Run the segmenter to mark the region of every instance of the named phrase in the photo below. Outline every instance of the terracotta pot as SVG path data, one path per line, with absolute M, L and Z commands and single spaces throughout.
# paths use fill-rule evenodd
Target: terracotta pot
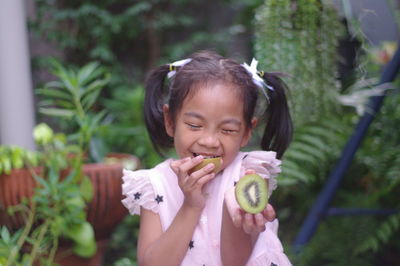
M 115 227 L 128 213 L 127 209 L 121 204 L 122 196 L 122 171 L 123 167 L 121 163 L 113 163 L 109 164 L 85 164 L 82 171 L 89 177 L 92 182 L 94 191 L 93 200 L 87 205 L 87 218 L 94 228 L 97 244 L 98 242 L 98 252 L 91 260 L 96 262 L 92 264 L 90 260 L 77 258 L 71 260 L 70 258 L 64 258 L 63 262 L 59 262 L 61 265 L 98 265 L 99 257 L 103 251 L 107 240 Z M 17 169 L 12 171 L 10 175 L 0 174 L 0 225 L 5 225 L 11 228 L 16 229 L 24 226 L 24 220 L 21 214 L 16 214 L 10 217 L 5 211 L 8 207 L 19 204 L 23 198 L 27 198 L 32 197 L 36 183 L 27 169 Z M 41 168 L 35 168 L 36 173 L 41 173 Z M 76 261 L 71 264 L 67 261 Z
M 2 215 L 0 219 L 0 224 L 8 227 L 13 229 L 17 229 L 24 226 L 25 223 L 21 213 L 17 213 L 14 215 L 10 216 L 6 214 L 6 209 L 11 206 L 17 205 L 21 202 L 23 198 L 28 198 L 33 195 L 34 189 L 36 182 L 32 177 L 30 172 L 26 169 L 13 169 L 9 175 L 4 174 L 0 175 L 0 206 Z M 42 168 L 35 168 L 35 173 L 40 173 Z

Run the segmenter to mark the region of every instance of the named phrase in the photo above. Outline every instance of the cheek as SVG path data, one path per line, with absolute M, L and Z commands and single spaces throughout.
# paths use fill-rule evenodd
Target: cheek
M 240 147 L 243 147 L 247 145 L 250 139 L 252 131 L 251 130 L 247 130 L 247 132 L 245 132 L 242 138 L 241 142 Z
M 225 142 L 225 146 L 224 148 L 226 153 L 225 156 L 227 156 L 227 159 L 231 159 L 235 158 L 237 154 L 242 146 L 240 145 L 241 143 L 240 139 L 236 139 L 238 140 L 232 140 L 228 142 Z

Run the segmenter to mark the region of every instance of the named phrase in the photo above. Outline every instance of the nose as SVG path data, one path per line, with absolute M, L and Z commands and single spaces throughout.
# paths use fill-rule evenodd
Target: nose
M 220 143 L 219 140 L 218 136 L 216 133 L 210 132 L 204 132 L 198 141 L 199 145 L 209 148 L 218 148 Z

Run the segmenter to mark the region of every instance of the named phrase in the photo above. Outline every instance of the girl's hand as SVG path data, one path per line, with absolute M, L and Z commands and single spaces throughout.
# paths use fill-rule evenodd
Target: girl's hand
M 255 234 L 257 235 L 265 230 L 265 223 L 268 221 L 272 221 L 275 219 L 276 215 L 273 207 L 269 203 L 263 211 L 257 214 L 253 214 L 247 213 L 241 209 L 236 200 L 235 195 L 235 186 L 225 192 L 225 203 L 229 214 L 231 218 L 234 225 L 238 228 L 242 228 L 244 232 L 251 235 Z M 250 174 L 255 173 L 253 170 L 246 170 L 246 174 Z
M 203 156 L 200 155 L 194 158 L 185 158 L 171 162 L 170 166 L 177 176 L 178 178 L 178 183 L 184 195 L 184 204 L 188 207 L 192 207 L 200 209 L 204 208 L 206 199 L 205 198 L 205 194 L 203 190 L 204 185 L 216 176 L 212 171 L 214 168 L 214 164 L 210 163 L 201 169 L 192 173 L 189 176 L 188 171 L 203 161 Z

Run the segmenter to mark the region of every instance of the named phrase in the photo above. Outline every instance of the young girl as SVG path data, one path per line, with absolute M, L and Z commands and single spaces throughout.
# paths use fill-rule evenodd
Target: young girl
M 161 152 L 168 148 L 174 147 L 179 159 L 169 159 L 149 170 L 124 171 L 123 194 L 127 197 L 122 201 L 132 214 L 140 214 L 140 230 L 138 242 L 137 257 L 139 265 L 186 265 L 190 266 L 247 265 L 290 265 L 277 236 L 278 225 L 273 208 L 269 204 L 263 212 L 253 215 L 241 210 L 234 197 L 234 187 L 239 178 L 248 173 L 257 173 L 268 180 L 270 193 L 276 186 L 275 176 L 280 172 L 280 158 L 290 142 L 292 131 L 292 126 L 284 91 L 285 85 L 275 74 L 258 72 L 254 60 L 251 65 L 237 63 L 211 52 L 200 52 L 187 59 L 157 68 L 150 75 L 146 86 L 145 107 L 145 118 L 147 127 L 153 143 L 157 151 Z M 266 125 L 260 146 L 266 151 L 240 152 L 241 148 L 247 145 L 253 129 L 261 118 L 265 119 Z M 211 163 L 194 172 L 189 171 L 208 157 L 219 157 L 223 166 L 217 174 L 213 172 L 215 166 Z M 259 110 L 265 109 L 260 117 L 255 116 Z

